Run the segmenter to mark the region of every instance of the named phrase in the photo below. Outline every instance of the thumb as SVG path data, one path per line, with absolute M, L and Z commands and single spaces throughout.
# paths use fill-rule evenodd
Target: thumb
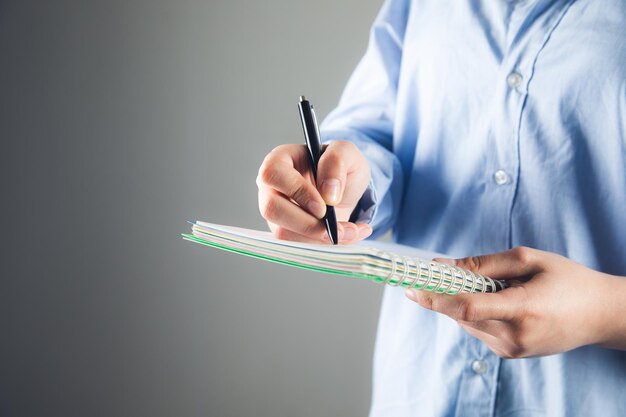
M 318 163 L 317 182 L 317 186 L 320 193 L 326 204 L 333 206 L 338 205 L 343 199 L 348 175 L 355 170 L 362 158 L 358 149 L 353 143 L 344 141 L 333 141 L 327 146 Z
M 438 260 L 447 263 L 451 263 L 461 268 L 476 272 L 494 279 L 511 279 L 528 277 L 536 274 L 543 269 L 543 260 L 542 262 L 541 251 L 526 247 L 517 247 L 506 251 L 493 254 L 468 257 L 452 261 L 444 259 Z

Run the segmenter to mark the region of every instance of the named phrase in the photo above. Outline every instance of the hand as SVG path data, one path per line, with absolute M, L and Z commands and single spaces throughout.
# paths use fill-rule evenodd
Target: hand
M 266 156 L 259 170 L 257 181 L 259 192 L 259 209 L 275 236 L 281 239 L 312 243 L 330 243 L 324 223 L 320 220 L 324 217 L 327 204 L 335 207 L 338 224 L 338 234 L 340 243 L 348 244 L 368 237 L 372 232 L 371 226 L 364 224 L 355 224 L 347 221 L 370 182 L 370 169 L 368 163 L 355 145 L 344 141 L 334 141 L 327 146 L 318 163 L 317 184 L 313 181 L 307 148 L 303 145 L 283 145 L 276 148 Z
M 464 330 L 482 341 L 494 352 L 502 357 L 513 358 L 548 355 L 567 351 L 584 345 L 598 344 L 617 349 L 626 349 L 626 279 L 594 271 L 557 254 L 521 247 L 497 254 L 473 257 L 457 260 L 439 260 L 497 279 L 510 280 L 511 287 L 497 293 L 448 295 L 414 290 L 407 290 L 407 297 L 428 309 L 445 314 L 457 321 Z

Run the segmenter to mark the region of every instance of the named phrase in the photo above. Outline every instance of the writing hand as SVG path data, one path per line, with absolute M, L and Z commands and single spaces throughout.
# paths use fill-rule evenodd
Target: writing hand
M 407 290 L 407 297 L 428 309 L 447 315 L 458 322 L 463 329 L 483 342 L 495 353 L 506 358 L 514 358 L 547 355 L 563 352 L 585 345 L 598 344 L 607 347 L 626 350 L 626 279 L 594 271 L 559 255 L 534 249 L 520 247 L 505 252 L 456 260 L 438 260 L 477 272 L 495 279 L 511 280 L 511 287 L 497 293 L 448 295 L 414 290 Z
M 325 148 L 317 167 L 317 184 L 315 184 L 310 168 L 307 148 L 303 145 L 283 145 L 276 148 L 267 155 L 260 168 L 257 178 L 259 209 L 274 235 L 280 239 L 312 243 L 330 243 L 325 226 L 320 220 L 324 217 L 327 204 L 335 207 L 338 223 L 339 242 L 345 244 L 351 243 L 368 237 L 372 232 L 371 226 L 364 224 L 355 224 L 348 221 L 350 216 L 368 185 L 370 180 L 370 169 L 368 163 L 355 145 L 344 141 L 333 141 Z

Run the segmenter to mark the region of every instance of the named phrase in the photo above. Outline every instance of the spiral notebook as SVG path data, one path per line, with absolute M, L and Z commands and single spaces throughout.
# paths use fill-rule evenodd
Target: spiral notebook
M 318 245 L 279 240 L 267 232 L 196 221 L 191 223 L 192 227 L 191 233 L 182 235 L 184 239 L 211 247 L 289 266 L 327 273 L 363 279 L 378 283 L 450 294 L 481 292 L 496 292 L 506 287 L 505 282 L 492 279 L 468 270 L 429 260 L 438 255 L 406 246 L 367 240 L 355 245 Z

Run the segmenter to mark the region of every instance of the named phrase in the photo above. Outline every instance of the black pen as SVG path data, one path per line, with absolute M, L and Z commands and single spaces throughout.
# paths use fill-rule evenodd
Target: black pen
M 321 139 L 318 125 L 313 106 L 304 96 L 300 96 L 298 105 L 306 143 L 309 153 L 309 158 L 313 175 L 315 181 L 317 181 L 317 166 L 322 153 Z M 338 244 L 337 222 L 334 207 L 327 205 L 324 219 L 329 237 L 332 244 Z

